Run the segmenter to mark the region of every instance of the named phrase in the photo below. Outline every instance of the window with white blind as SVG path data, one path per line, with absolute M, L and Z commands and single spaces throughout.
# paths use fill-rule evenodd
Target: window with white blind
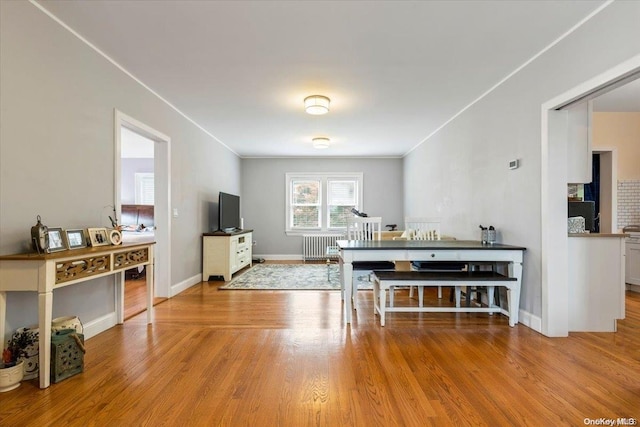
M 154 205 L 154 173 L 135 173 L 135 203 L 142 205 Z
M 362 187 L 363 177 L 362 173 L 315 173 L 311 174 L 299 173 L 286 173 L 286 184 L 287 199 L 286 208 L 286 231 L 293 233 L 299 232 L 304 233 L 318 231 L 343 231 L 346 227 L 346 219 L 352 215 L 351 208 L 362 209 Z

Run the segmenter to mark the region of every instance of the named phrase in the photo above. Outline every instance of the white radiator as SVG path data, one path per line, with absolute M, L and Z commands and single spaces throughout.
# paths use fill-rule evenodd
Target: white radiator
M 327 255 L 327 247 L 336 246 L 336 241 L 344 238 L 344 234 L 316 234 L 312 235 L 303 235 L 303 257 L 305 261 L 310 260 L 324 260 L 328 258 L 337 258 L 337 253 L 334 255 Z

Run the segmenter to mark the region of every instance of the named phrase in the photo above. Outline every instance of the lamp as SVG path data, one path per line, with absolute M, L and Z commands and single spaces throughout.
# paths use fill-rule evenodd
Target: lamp
M 320 95 L 312 95 L 305 98 L 304 101 L 305 109 L 308 114 L 316 115 L 320 115 L 325 114 L 329 112 L 329 108 L 330 100 L 328 97 Z
M 312 138 L 313 146 L 314 148 L 319 149 L 324 149 L 328 148 L 330 144 L 329 145 L 330 141 L 329 138 L 323 137 Z

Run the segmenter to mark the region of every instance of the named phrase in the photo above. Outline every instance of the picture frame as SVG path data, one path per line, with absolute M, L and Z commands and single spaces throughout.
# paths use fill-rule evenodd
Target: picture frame
M 48 227 L 48 233 L 49 241 L 48 252 L 55 252 L 65 250 L 67 249 L 66 241 L 65 241 L 63 229 L 58 227 Z
M 106 228 L 102 227 L 103 228 L 88 228 L 87 233 L 89 241 L 92 247 L 110 245 L 111 243 L 108 236 Z
M 86 248 L 87 244 L 84 231 L 83 229 L 69 229 L 65 231 L 68 249 L 73 249 Z
M 109 240 L 112 245 L 120 245 L 122 242 L 122 235 L 120 231 L 116 229 L 110 229 L 108 232 Z

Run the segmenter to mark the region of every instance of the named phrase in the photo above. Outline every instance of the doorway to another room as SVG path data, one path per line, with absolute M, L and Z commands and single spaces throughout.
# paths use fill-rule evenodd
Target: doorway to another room
M 148 268 L 153 268 L 154 287 L 153 292 L 153 305 L 170 298 L 170 258 L 169 243 L 170 239 L 169 208 L 170 191 L 169 182 L 169 163 L 170 139 L 164 135 L 116 110 L 115 130 L 116 136 L 115 187 L 116 193 L 115 198 L 124 242 L 156 242 L 154 250 L 155 260 L 154 264 L 146 267 L 127 270 L 120 279 L 116 299 L 119 323 L 145 311 L 147 306 L 146 277 Z
M 155 241 L 154 202 L 154 191 L 155 187 L 154 170 L 154 141 L 123 126 L 121 126 L 121 157 L 120 196 L 121 208 L 120 223 L 124 242 Z M 146 311 L 146 266 L 135 268 L 125 271 L 124 290 L 124 320 Z
M 569 332 L 569 263 L 567 221 L 567 183 L 584 182 L 592 182 L 591 174 L 585 180 L 572 180 L 569 176 L 575 172 L 575 164 L 581 165 L 580 170 L 591 172 L 591 152 L 599 152 L 600 168 L 600 232 L 618 232 L 617 192 L 614 173 L 616 169 L 616 150 L 602 147 L 592 150 L 588 133 L 584 132 L 585 138 L 573 138 L 583 147 L 575 151 L 573 143 L 569 144 L 568 132 L 576 130 L 569 127 L 567 116 L 558 111 L 570 106 L 587 105 L 603 95 L 616 89 L 627 85 L 640 77 L 640 55 L 637 55 L 597 76 L 542 104 L 541 149 L 541 183 L 541 262 L 542 266 L 541 287 L 542 315 L 537 329 L 545 336 L 567 336 Z M 590 111 L 581 123 L 586 125 L 578 128 L 589 130 Z M 581 143 L 588 140 L 589 145 Z M 610 193 L 605 195 L 603 189 Z

